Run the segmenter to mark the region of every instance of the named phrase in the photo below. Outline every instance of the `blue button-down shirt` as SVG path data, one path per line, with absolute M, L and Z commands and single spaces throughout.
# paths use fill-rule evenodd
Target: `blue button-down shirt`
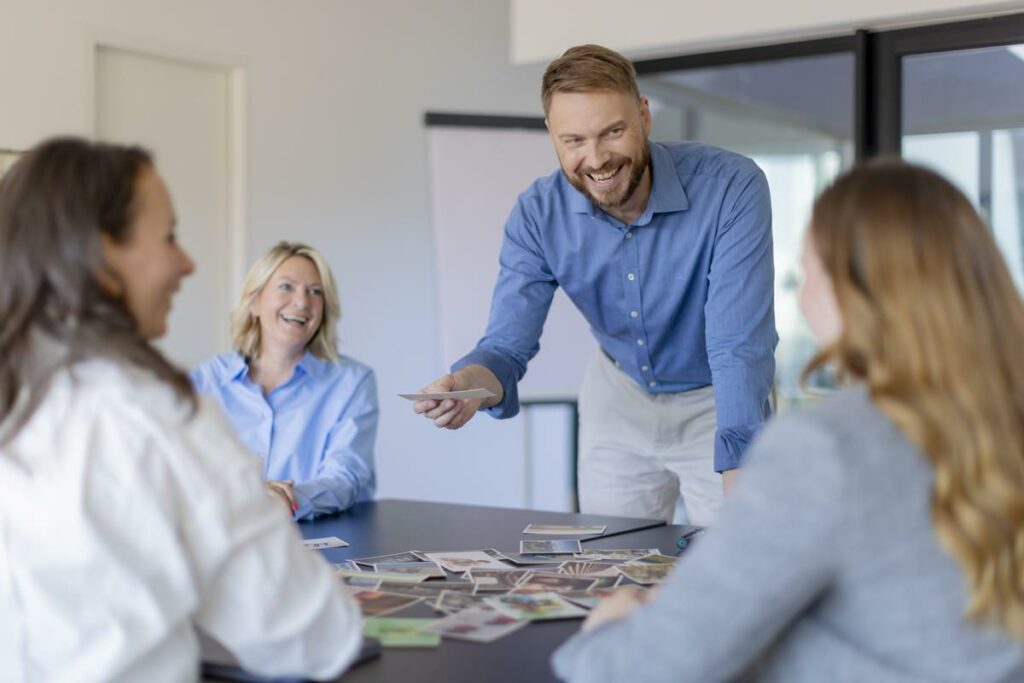
M 453 365 L 453 371 L 474 363 L 488 367 L 504 385 L 504 400 L 489 411 L 497 417 L 510 417 L 519 411 L 517 384 L 538 349 L 541 331 L 556 288 L 561 286 L 589 323 L 599 344 L 631 377 L 650 393 L 682 392 L 710 385 L 715 389 L 717 424 L 714 458 L 717 472 L 740 465 L 744 449 L 770 412 L 768 398 L 774 374 L 774 349 L 777 341 L 773 308 L 773 264 L 770 197 L 766 179 L 754 162 L 738 154 L 696 143 L 651 144 L 653 184 L 645 212 L 629 226 L 600 210 L 568 182 L 560 170 L 536 181 L 520 196 L 506 224 L 500 264 L 487 331 L 473 351 Z
M 374 449 L 379 415 L 375 377 L 370 368 L 350 358 L 342 357 L 335 363 L 319 360 L 308 351 L 296 366 L 291 377 L 264 397 L 261 387 L 250 379 L 246 360 L 237 353 L 222 354 L 205 361 L 189 374 L 198 393 L 213 397 L 219 402 L 244 445 L 263 460 L 266 480 L 293 480 L 298 507 L 294 518 L 301 519 L 346 509 L 356 502 L 371 499 L 375 490 Z

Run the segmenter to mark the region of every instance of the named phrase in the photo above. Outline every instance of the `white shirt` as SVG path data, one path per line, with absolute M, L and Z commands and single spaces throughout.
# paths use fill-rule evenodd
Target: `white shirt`
M 41 405 L 11 443 L 0 449 L 0 679 L 19 681 L 197 680 L 199 649 L 195 627 L 201 627 L 234 654 L 244 668 L 266 675 L 334 676 L 353 660 L 361 640 L 361 615 L 317 553 L 304 549 L 283 505 L 265 494 L 257 460 L 242 449 L 219 410 L 205 402 L 190 420 L 187 406 L 148 372 L 95 359 L 56 376 Z

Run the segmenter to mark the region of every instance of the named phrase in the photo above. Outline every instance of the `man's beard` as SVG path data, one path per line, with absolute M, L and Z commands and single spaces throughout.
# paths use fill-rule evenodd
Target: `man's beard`
M 627 203 L 632 197 L 639 186 L 650 162 L 650 154 L 649 145 L 645 139 L 639 159 L 631 159 L 618 155 L 610 160 L 599 169 L 587 169 L 578 173 L 569 174 L 563 167 L 563 173 L 572 186 L 581 192 L 594 204 L 603 210 L 614 209 Z M 620 197 L 610 197 L 606 200 L 601 200 L 591 193 L 583 176 L 589 174 L 600 174 L 623 165 L 625 159 L 630 165 L 630 176 L 624 191 Z

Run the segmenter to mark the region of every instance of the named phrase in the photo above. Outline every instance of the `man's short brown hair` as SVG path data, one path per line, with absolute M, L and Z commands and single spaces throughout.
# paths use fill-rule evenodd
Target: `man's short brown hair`
M 598 45 L 588 44 L 570 48 L 560 57 L 551 62 L 545 72 L 542 82 L 542 103 L 545 114 L 548 113 L 552 96 L 558 92 L 586 92 L 608 90 L 630 94 L 639 101 L 640 97 L 636 79 L 636 73 L 633 64 L 619 53 Z

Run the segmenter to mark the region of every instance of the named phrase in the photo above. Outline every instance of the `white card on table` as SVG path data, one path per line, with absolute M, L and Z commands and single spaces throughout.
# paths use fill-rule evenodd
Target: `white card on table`
M 317 550 L 328 548 L 344 547 L 348 547 L 349 543 L 335 536 L 307 539 L 303 540 L 303 545 L 307 548 Z

